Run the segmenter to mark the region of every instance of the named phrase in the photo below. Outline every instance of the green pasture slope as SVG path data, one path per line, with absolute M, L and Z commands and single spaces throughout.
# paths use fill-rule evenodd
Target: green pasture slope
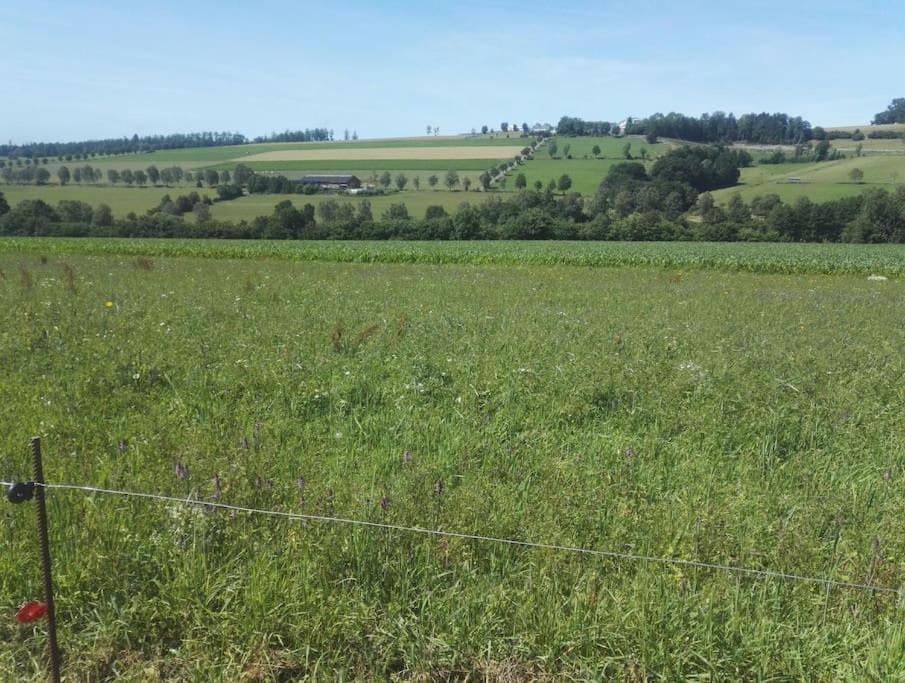
M 3 240 L 0 248 L 0 356 L 5 360 L 0 392 L 2 478 L 29 479 L 28 437 L 43 435 L 46 479 L 293 512 L 685 560 L 699 560 L 900 589 L 905 551 L 905 439 L 901 310 L 905 280 L 871 281 L 863 274 L 769 274 L 648 268 L 591 268 L 556 265 L 575 245 L 362 245 L 361 249 L 482 253 L 522 253 L 516 265 L 300 262 L 267 257 L 308 249 L 357 248 L 353 245 L 87 240 Z M 773 578 L 315 521 L 305 522 L 52 489 L 48 498 L 60 633 L 66 679 L 181 680 L 417 679 L 558 680 L 897 680 L 904 676 L 905 606 L 895 595 Z M 34 507 L 5 505 L 6 546 L 0 557 L 0 583 L 6 614 L 41 591 L 34 546 Z M 901 249 L 788 245 L 610 245 L 625 255 L 675 250 L 722 257 L 821 260 L 905 260 Z M 18 680 L 43 680 L 44 627 L 20 627 L 6 620 L 0 664 Z M 532 265 L 544 252 L 552 265 Z
M 270 194 L 248 195 L 233 201 L 215 203 L 211 208 L 213 217 L 217 219 L 236 222 L 243 220 L 251 220 L 258 216 L 271 214 L 276 204 L 286 200 L 291 201 L 298 209 L 309 203 L 317 207 L 324 201 L 335 201 L 341 204 L 350 204 L 357 207 L 364 201 L 370 202 L 373 215 L 376 219 L 393 204 L 404 203 L 411 217 L 418 219 L 423 218 L 428 207 L 433 206 L 441 206 L 450 214 L 454 213 L 462 203 L 468 202 L 474 204 L 486 201 L 494 197 L 501 197 L 501 193 L 457 190 L 453 191 L 423 189 L 419 191 L 408 190 L 385 195 L 362 197 L 343 195 L 274 195 Z M 426 178 L 422 175 L 422 186 L 426 186 Z M 507 199 L 507 195 L 502 195 L 502 199 Z
M 858 158 L 854 157 L 841 160 L 816 163 L 790 163 L 775 165 L 758 165 L 742 169 L 739 186 L 713 192 L 714 197 L 719 201 L 726 201 L 737 191 L 748 201 L 758 195 L 777 194 L 785 201 L 793 201 L 798 197 L 807 197 L 816 202 L 828 201 L 859 194 L 872 187 L 894 190 L 897 185 L 905 182 L 905 156 L 881 155 L 871 155 Z M 849 179 L 849 172 L 855 168 L 861 169 L 864 174 L 863 182 L 855 183 Z M 801 183 L 789 183 L 788 178 L 799 178 Z
M 158 205 L 165 194 L 174 196 L 196 190 L 200 193 L 216 196 L 215 190 L 207 189 L 200 190 L 191 185 L 184 185 L 168 187 L 139 187 L 113 186 L 108 184 L 88 185 L 67 184 L 66 186 L 54 185 L 0 185 L 0 191 L 12 207 L 21 201 L 39 199 L 55 206 L 61 201 L 82 201 L 94 206 L 104 203 L 110 206 L 115 216 L 122 217 L 131 211 L 139 215 Z

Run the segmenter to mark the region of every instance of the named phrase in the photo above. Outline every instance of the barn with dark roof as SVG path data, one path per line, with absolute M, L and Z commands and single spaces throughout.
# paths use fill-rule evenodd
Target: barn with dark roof
M 299 181 L 303 184 L 308 185 L 316 185 L 327 188 L 344 189 L 356 189 L 361 187 L 361 182 L 359 178 L 353 175 L 306 175 Z

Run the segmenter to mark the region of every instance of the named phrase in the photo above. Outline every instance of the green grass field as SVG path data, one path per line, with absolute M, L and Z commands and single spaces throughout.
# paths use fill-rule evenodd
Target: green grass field
M 520 173 L 524 173 L 528 184 L 528 188 L 533 189 L 535 181 L 540 181 L 545 188 L 551 180 L 558 181 L 561 175 L 568 174 L 573 182 L 570 192 L 577 192 L 590 197 L 595 194 L 600 184 L 612 166 L 626 160 L 613 158 L 599 159 L 551 159 L 539 154 L 536 159 L 527 162 L 519 168 L 511 173 L 507 179 L 506 190 L 513 190 L 515 186 L 515 178 Z
M 404 191 L 381 196 L 358 197 L 352 196 L 338 195 L 249 195 L 233 201 L 215 203 L 212 207 L 213 218 L 231 221 L 250 220 L 257 216 L 271 214 L 275 205 L 281 201 L 289 199 L 298 208 L 310 203 L 317 207 L 324 201 L 334 200 L 344 204 L 351 204 L 356 206 L 365 200 L 370 202 L 374 216 L 378 218 L 391 204 L 404 203 L 412 217 L 422 219 L 428 206 L 441 206 L 450 213 L 454 213 L 462 202 L 476 203 L 485 201 L 492 197 L 499 197 L 501 193 L 491 192 L 432 190 L 423 189 L 419 191 Z
M 816 202 L 828 201 L 859 194 L 869 187 L 880 187 L 892 191 L 897 184 L 905 183 L 905 157 L 877 155 L 864 156 L 864 157 L 817 163 L 766 165 L 759 165 L 743 169 L 739 186 L 713 192 L 718 201 L 725 201 L 737 191 L 748 201 L 758 195 L 777 194 L 785 201 L 792 201 L 799 196 L 805 196 Z M 853 167 L 863 170 L 864 176 L 862 183 L 853 183 L 848 176 Z M 789 178 L 800 178 L 801 184 L 791 184 L 784 182 Z
M 647 268 L 514 265 L 357 264 L 267 259 L 268 250 L 356 248 L 348 245 L 101 240 L 5 240 L 0 243 L 0 357 L 5 359 L 0 401 L 2 477 L 29 478 L 27 439 L 43 435 L 46 479 L 212 500 L 218 476 L 222 503 L 763 569 L 899 588 L 902 579 L 905 445 L 901 305 L 904 281 L 871 282 L 864 275 L 768 274 Z M 766 578 L 319 522 L 300 522 L 53 489 L 48 494 L 60 634 L 67 680 L 530 679 L 631 680 L 739 679 L 744 680 L 897 680 L 903 676 L 904 604 L 893 595 Z M 903 249 L 793 245 L 603 245 L 626 255 L 684 253 L 700 266 L 720 257 L 731 270 L 764 257 L 801 263 L 888 260 L 905 272 Z M 40 594 L 32 504 L 6 505 L 0 587 L 5 614 Z M 0 622 L 0 665 L 17 680 L 44 680 L 42 625 L 21 627 L 8 618 Z M 440 250 L 536 254 L 561 260 L 579 245 L 379 245 L 374 250 L 406 249 L 431 260 Z M 203 250 L 209 259 L 161 256 Z M 155 255 L 139 262 L 122 250 Z
M 216 192 L 208 188 L 201 189 L 186 185 L 167 187 L 157 187 L 149 186 L 142 188 L 137 187 L 113 186 L 105 184 L 95 185 L 78 185 L 73 183 L 65 186 L 53 185 L 38 186 L 34 185 L 0 185 L 0 192 L 12 206 L 23 200 L 40 199 L 54 206 L 59 202 L 65 200 L 83 201 L 93 206 L 103 203 L 109 204 L 115 216 L 122 216 L 131 211 L 141 214 L 158 205 L 165 193 L 174 196 L 194 191 L 214 197 Z
M 623 154 L 624 145 L 628 143 L 632 145 L 631 152 L 635 160 L 640 161 L 640 153 L 642 148 L 646 150 L 650 159 L 654 159 L 675 145 L 670 141 L 663 141 L 653 145 L 648 144 L 642 136 L 629 136 L 620 138 L 606 137 L 555 137 L 558 149 L 557 158 L 550 158 L 546 147 L 541 147 L 533 160 L 529 161 L 511 173 L 507 181 L 506 190 L 512 191 L 515 187 L 515 177 L 520 173 L 525 173 L 529 188 L 533 188 L 535 181 L 541 181 L 545 188 L 551 180 L 558 181 L 561 175 L 567 174 L 572 178 L 573 184 L 570 191 L 592 197 L 611 167 L 626 160 Z M 600 158 L 594 158 L 592 151 L 595 144 L 601 148 Z M 566 144 L 570 146 L 569 154 L 574 158 L 568 159 L 563 157 Z

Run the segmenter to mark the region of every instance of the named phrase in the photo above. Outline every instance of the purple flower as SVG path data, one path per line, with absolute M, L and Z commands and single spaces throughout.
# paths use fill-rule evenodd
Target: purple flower
M 302 476 L 297 479 L 297 486 L 300 491 L 304 491 L 306 483 L 306 479 Z
M 443 494 L 444 490 L 444 485 L 442 480 L 438 480 L 434 485 L 433 489 L 435 495 L 439 496 Z
M 213 497 L 215 501 L 220 499 L 222 491 L 220 478 L 218 474 L 215 474 L 212 481 L 213 485 Z
M 128 441 L 124 439 L 120 440 L 118 448 L 120 453 L 125 453 L 128 451 L 129 445 Z
M 390 505 L 390 501 L 388 497 L 389 496 L 384 495 L 380 500 L 379 504 L 381 509 L 385 511 L 386 510 L 387 510 Z
M 187 467 L 184 464 L 177 462 L 174 469 L 175 475 L 178 479 L 183 481 L 187 479 L 189 475 Z
M 402 455 L 402 460 L 403 464 L 409 464 L 412 460 L 412 455 L 410 451 L 406 450 L 405 450 Z

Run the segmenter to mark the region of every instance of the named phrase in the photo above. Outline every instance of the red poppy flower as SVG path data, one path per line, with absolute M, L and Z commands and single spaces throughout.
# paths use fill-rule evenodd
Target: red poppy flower
M 30 601 L 24 603 L 18 610 L 16 614 L 16 619 L 23 624 L 35 621 L 43 617 L 47 612 L 47 606 L 44 602 Z

